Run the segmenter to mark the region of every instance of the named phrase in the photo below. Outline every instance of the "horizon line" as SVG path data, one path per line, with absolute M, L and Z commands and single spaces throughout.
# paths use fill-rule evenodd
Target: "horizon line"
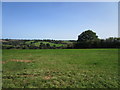
M 78 40 L 76 39 L 57 39 L 45 38 L 42 39 L 38 38 L 0 38 L 1 41 L 1 39 L 5 39 L 18 40 Z M 117 37 L 113 37 L 103 38 L 99 38 L 97 39 L 102 39 L 115 38 L 120 38 L 118 35 Z

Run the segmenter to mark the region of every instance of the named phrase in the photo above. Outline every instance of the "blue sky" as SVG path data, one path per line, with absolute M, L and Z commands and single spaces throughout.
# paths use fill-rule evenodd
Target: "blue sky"
M 97 33 L 97 34 L 99 37 L 100 38 L 117 37 L 118 35 L 118 3 L 116 2 L 15 2 L 6 2 L 2 3 L 2 33 L 3 31 L 2 37 L 4 38 L 17 39 L 47 39 L 66 40 L 77 40 L 79 34 L 86 30 L 90 29 Z

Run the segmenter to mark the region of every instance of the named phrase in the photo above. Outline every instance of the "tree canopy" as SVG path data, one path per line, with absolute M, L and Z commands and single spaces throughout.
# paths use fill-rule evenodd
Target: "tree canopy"
M 88 30 L 83 32 L 78 36 L 78 40 L 76 41 L 80 42 L 84 42 L 98 39 L 98 37 L 95 32 L 92 31 L 92 30 Z

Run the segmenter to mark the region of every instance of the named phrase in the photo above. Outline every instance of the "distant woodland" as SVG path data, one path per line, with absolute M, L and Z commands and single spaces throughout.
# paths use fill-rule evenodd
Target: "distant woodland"
M 2 41 L 2 49 L 74 49 L 89 48 L 119 48 L 120 46 L 120 38 L 116 37 L 110 37 L 106 39 L 102 39 L 98 38 L 98 37 L 95 32 L 94 32 L 91 30 L 87 30 L 83 32 L 78 36 L 78 40 L 51 40 L 47 39 L 41 40 L 36 39 L 32 40 L 26 40 L 20 39 L 22 40 L 18 39 L 20 40 L 16 39 L 4 39 L 0 40 Z

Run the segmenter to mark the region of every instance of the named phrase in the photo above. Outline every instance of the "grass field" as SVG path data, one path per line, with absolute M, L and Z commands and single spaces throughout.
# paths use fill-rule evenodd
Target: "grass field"
M 57 44 L 49 42 L 42 41 L 34 43 L 33 44 L 33 45 L 38 46 L 41 44 L 39 43 L 48 44 L 51 46 L 55 46 L 53 45 L 57 46 L 55 47 L 66 46 L 67 42 L 68 43 L 72 43 L 73 42 L 65 41 L 64 41 L 66 44 Z M 27 41 L 26 44 L 30 45 L 31 42 L 35 42 L 33 41 Z
M 52 87 L 59 88 L 107 88 L 117 88 L 119 84 L 118 81 L 118 50 L 116 49 L 44 49 L 38 50 L 40 49 L 32 50 L 17 50 L 13 49 L 15 50 L 3 50 L 3 59 L 2 57 L 3 63 L 3 88 L 54 88 Z

